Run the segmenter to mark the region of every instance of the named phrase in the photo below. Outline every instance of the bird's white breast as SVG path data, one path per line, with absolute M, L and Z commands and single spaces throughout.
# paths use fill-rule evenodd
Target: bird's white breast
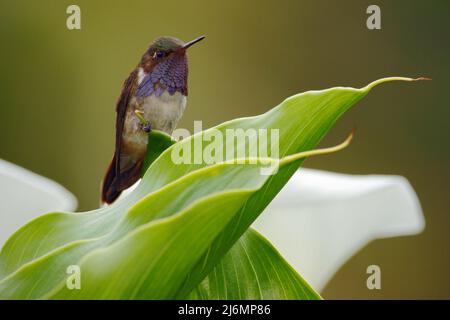
M 186 96 L 185 96 L 179 92 L 177 92 L 171 96 L 166 90 L 160 97 L 153 94 L 142 99 L 144 100 L 139 104 L 140 110 L 144 115 L 144 118 L 151 123 L 153 129 L 160 130 L 170 134 L 174 130 L 184 111 L 186 106 Z
M 182 115 L 186 106 L 186 97 L 178 92 L 171 96 L 168 92 L 164 92 L 159 98 L 153 94 L 147 97 L 139 98 L 132 98 L 126 114 L 123 132 L 123 142 L 128 146 L 136 150 L 140 149 L 141 153 L 145 153 L 148 139 L 148 134 L 143 131 L 141 122 L 134 112 L 137 110 L 142 113 L 146 121 L 150 122 L 152 130 L 157 130 L 165 132 L 170 135 L 173 131 Z
M 187 99 L 185 95 L 177 91 L 171 96 L 168 91 L 164 91 L 159 97 L 154 93 L 145 97 L 133 97 L 129 103 L 125 117 L 122 137 L 124 145 L 133 149 L 135 154 L 145 153 L 148 140 L 148 134 L 143 131 L 141 122 L 135 113 L 137 109 L 151 125 L 152 130 L 157 130 L 165 132 L 170 135 L 173 132 L 185 109 Z M 140 68 L 138 72 L 138 83 L 140 84 L 147 74 Z

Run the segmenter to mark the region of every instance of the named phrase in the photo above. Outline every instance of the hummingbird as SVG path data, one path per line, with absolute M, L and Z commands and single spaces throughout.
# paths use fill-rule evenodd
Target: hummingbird
M 185 109 L 188 92 L 187 80 L 188 76 L 188 63 L 186 50 L 206 37 L 202 36 L 186 43 L 174 37 L 160 37 L 152 42 L 137 66 L 130 74 L 124 83 L 116 105 L 116 130 L 115 151 L 103 181 L 101 198 L 103 203 L 109 204 L 115 201 L 122 191 L 134 184 L 139 179 L 143 162 L 148 148 L 148 134 L 152 129 L 162 131 L 170 135 L 175 128 Z

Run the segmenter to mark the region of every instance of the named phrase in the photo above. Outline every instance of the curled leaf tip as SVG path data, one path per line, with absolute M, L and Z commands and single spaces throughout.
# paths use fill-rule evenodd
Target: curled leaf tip
M 336 152 L 341 150 L 345 148 L 350 145 L 354 138 L 356 130 L 356 127 L 354 127 L 350 133 L 344 141 L 340 144 L 336 146 L 329 148 L 322 149 L 324 150 L 328 149 L 329 150 L 333 149 L 330 153 Z
M 430 81 L 433 79 L 429 77 L 419 77 L 411 80 L 414 81 Z
M 353 129 L 347 137 L 343 142 L 337 145 L 332 147 L 324 148 L 313 150 L 302 152 L 288 156 L 282 159 L 281 162 L 283 164 L 289 163 L 302 158 L 319 155 L 329 154 L 337 152 L 342 150 L 349 146 L 353 139 L 355 134 L 355 128 L 353 128 Z
M 344 142 L 348 140 L 349 145 L 353 140 L 356 132 L 356 127 L 355 125 L 352 129 L 352 130 Z
M 366 86 L 367 87 L 362 88 L 362 90 L 367 91 L 369 91 L 378 85 L 386 82 L 399 81 L 413 82 L 417 81 L 426 80 L 431 80 L 431 78 L 425 77 L 412 78 L 406 77 L 388 77 L 386 78 L 382 78 L 375 81 L 374 81 Z

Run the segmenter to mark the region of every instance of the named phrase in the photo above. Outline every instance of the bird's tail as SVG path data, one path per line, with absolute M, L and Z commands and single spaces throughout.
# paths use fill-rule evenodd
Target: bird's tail
M 105 176 L 103 181 L 102 188 L 102 195 L 101 197 L 102 203 L 106 203 L 109 204 L 113 202 L 118 198 L 122 191 L 119 190 L 119 186 L 116 167 L 116 156 L 115 154 L 109 165 Z
M 102 188 L 102 194 L 101 199 L 103 203 L 111 204 L 113 202 L 119 197 L 123 190 L 127 189 L 140 179 L 140 174 L 142 166 L 143 160 L 137 161 L 129 160 L 128 165 L 125 165 L 126 169 L 122 171 L 116 169 L 117 163 L 116 158 L 118 154 L 115 154 L 109 166 L 103 181 Z

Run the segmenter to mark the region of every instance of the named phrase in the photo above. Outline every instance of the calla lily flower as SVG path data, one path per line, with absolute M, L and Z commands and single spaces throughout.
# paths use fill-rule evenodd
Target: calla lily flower
M 376 239 L 417 234 L 424 229 L 425 223 L 420 203 L 412 187 L 404 177 L 381 175 L 349 175 L 309 169 L 300 169 L 292 178 L 256 221 L 252 226 L 270 240 L 286 260 L 319 292 L 346 261 L 370 242 Z
M 367 176 L 356 176 L 306 169 L 301 169 L 293 177 L 253 225 L 259 231 L 270 240 L 285 258 L 316 290 L 320 291 L 342 265 L 354 254 L 373 239 L 408 235 L 420 232 L 424 227 L 424 220 L 418 199 L 408 181 L 404 177 L 371 175 Z M 72 211 L 76 209 L 77 202 L 74 196 L 59 184 L 8 162 L 0 159 L 0 247 L 13 232 L 28 221 L 46 212 L 53 211 Z M 133 187 L 121 196 L 127 195 Z
M 73 194 L 57 183 L 30 171 L 4 160 L 0 159 L 0 248 L 13 232 L 30 220 L 44 213 L 52 211 L 72 211 L 76 209 L 77 205 L 77 201 Z

